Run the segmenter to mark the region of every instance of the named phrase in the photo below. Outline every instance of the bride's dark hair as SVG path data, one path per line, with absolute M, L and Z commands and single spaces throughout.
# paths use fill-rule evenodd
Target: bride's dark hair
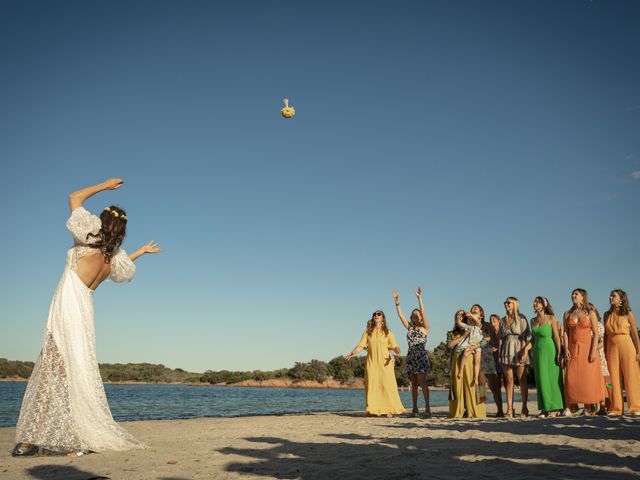
M 126 212 L 119 207 L 113 205 L 104 209 L 100 215 L 101 227 L 97 234 L 88 233 L 87 238 L 87 243 L 89 243 L 89 237 L 93 237 L 97 239 L 90 243 L 91 247 L 99 249 L 105 257 L 105 263 L 109 263 L 122 243 L 125 237 L 127 221 Z

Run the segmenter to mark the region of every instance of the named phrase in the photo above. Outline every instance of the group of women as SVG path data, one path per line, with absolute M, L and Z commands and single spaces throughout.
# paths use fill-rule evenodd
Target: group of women
M 481 305 L 456 312 L 456 325 L 450 334 L 451 360 L 450 416 L 486 417 L 481 388 L 487 381 L 498 406 L 498 415 L 513 416 L 513 378 L 518 377 L 523 403 L 521 414 L 527 415 L 526 367 L 531 353 L 535 370 L 539 407 L 544 415 L 554 416 L 563 410 L 567 416 L 577 412 L 579 403 L 585 404 L 585 414 L 594 414 L 606 398 L 605 376 L 608 382 L 609 414 L 623 415 L 623 383 L 626 391 L 629 413 L 640 416 L 640 348 L 636 320 L 624 291 L 612 290 L 602 329 L 597 311 L 589 301 L 586 290 L 576 289 L 572 294 L 573 307 L 564 314 L 562 325 L 557 321 L 549 301 L 541 296 L 534 300 L 535 315 L 530 325 L 520 311 L 518 299 L 510 296 L 505 302 L 506 316 L 491 315 L 487 323 Z M 128 222 L 126 212 L 113 204 L 96 216 L 82 206 L 88 198 L 102 191 L 119 189 L 123 184 L 123 179 L 111 178 L 102 183 L 76 191 L 69 196 L 70 216 L 66 224 L 75 242 L 67 253 L 66 265 L 51 304 L 41 351 L 26 389 L 16 429 L 16 446 L 11 454 L 18 456 L 56 453 L 79 455 L 92 451 L 123 450 L 146 447 L 114 421 L 108 406 L 96 359 L 94 325 L 93 293 L 103 281 L 129 282 L 137 270 L 134 261 L 143 255 L 156 253 L 161 250 L 153 241 L 128 255 L 121 247 Z M 345 358 L 349 358 L 367 348 L 365 383 L 367 415 L 392 415 L 406 412 L 398 394 L 394 366 L 394 355 L 400 355 L 400 349 L 382 311 L 373 314 L 359 343 Z M 408 321 L 403 313 L 397 290 L 393 295 L 398 316 L 406 330 L 408 343 L 407 370 L 412 386 L 412 415 L 418 415 L 418 393 L 422 389 L 425 405 L 424 416 L 431 417 L 426 376 L 432 368 L 425 348 L 429 327 L 420 289 L 416 291 L 419 307 L 413 310 Z M 501 393 L 502 379 L 507 391 L 507 410 L 503 415 Z M 602 335 L 602 354 L 599 361 L 599 342 Z
M 485 418 L 486 385 L 490 389 L 497 407 L 497 417 L 514 417 L 514 385 L 517 378 L 522 401 L 520 416 L 529 416 L 528 401 L 527 369 L 530 364 L 534 369 L 538 406 L 541 417 L 569 416 L 577 414 L 582 404 L 584 415 L 607 414 L 615 416 L 625 414 L 623 388 L 626 392 L 627 413 L 640 417 L 640 344 L 637 321 L 630 307 L 627 293 L 618 289 L 612 291 L 609 298 L 610 305 L 602 322 L 585 289 L 575 289 L 571 295 L 572 305 L 559 322 L 548 299 L 542 296 L 535 297 L 533 304 L 534 315 L 529 322 L 521 312 L 518 298 L 508 297 L 504 302 L 505 316 L 492 314 L 486 322 L 483 307 L 475 303 L 468 312 L 463 309 L 456 311 L 454 327 L 448 334 L 448 345 L 451 349 L 451 376 L 449 396 L 449 417 Z M 394 368 L 394 355 L 400 355 L 400 348 L 388 327 L 384 313 L 378 309 L 373 315 L 357 346 L 344 357 L 348 360 L 363 349 L 367 350 L 365 376 L 366 414 L 390 416 L 406 412 L 399 397 Z M 430 417 L 429 394 L 426 378 L 431 369 L 425 346 L 429 328 L 420 288 L 416 293 L 420 307 L 413 310 L 408 322 L 404 316 L 397 291 L 393 295 L 398 316 L 408 334 L 407 373 L 410 379 L 412 395 L 412 415 L 419 415 L 418 404 L 419 388 L 423 393 L 425 404 L 424 417 Z M 506 412 L 503 408 L 501 391 L 503 384 L 506 391 Z

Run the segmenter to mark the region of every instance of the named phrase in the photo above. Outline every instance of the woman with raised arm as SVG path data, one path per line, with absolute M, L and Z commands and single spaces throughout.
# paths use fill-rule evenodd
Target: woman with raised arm
M 522 400 L 521 417 L 526 417 L 528 413 L 528 388 L 526 376 L 526 368 L 529 363 L 528 355 L 525 349 L 530 337 L 529 325 L 526 318 L 519 310 L 519 300 L 515 297 L 508 297 L 504 303 L 506 314 L 502 319 L 500 325 L 500 359 L 504 373 L 507 396 L 507 406 L 506 417 L 513 418 L 514 375 L 518 378 Z
M 610 293 L 610 309 L 604 314 L 606 356 L 611 378 L 612 390 L 611 405 L 609 411 L 609 415 L 622 415 L 624 411 L 622 384 L 625 387 L 629 413 L 635 416 L 640 416 L 640 341 L 638 335 L 638 324 L 635 316 L 630 307 L 627 293 L 617 288 Z
M 480 402 L 475 389 L 473 355 L 464 355 L 465 351 L 471 352 L 478 347 L 480 343 L 471 343 L 471 329 L 466 327 L 471 323 L 475 323 L 475 319 L 469 319 L 469 314 L 462 309 L 456 312 L 454 316 L 454 329 L 447 334 L 448 346 L 452 349 L 450 390 L 449 395 L 449 418 L 462 418 L 465 414 L 470 418 L 486 418 L 486 411 L 484 402 Z
M 564 315 L 564 320 L 567 349 L 566 354 L 565 398 L 566 404 L 565 415 L 570 416 L 577 412 L 579 403 L 584 403 L 584 415 L 593 415 L 597 412 L 592 405 L 599 405 L 604 400 L 606 393 L 601 367 L 598 357 L 598 322 L 593 308 L 589 303 L 587 290 L 578 288 L 573 291 L 571 296 L 573 305 Z
M 400 349 L 395 340 L 393 333 L 388 329 L 383 311 L 377 310 L 372 316 L 357 346 L 349 353 L 343 356 L 348 360 L 361 351 L 366 348 L 367 352 L 365 367 L 366 416 L 379 416 L 384 415 L 388 417 L 406 412 L 401 400 L 398 391 L 394 367 L 395 361 L 392 353 L 399 357 Z
M 136 268 L 133 261 L 146 253 L 156 253 L 161 251 L 153 241 L 128 255 L 120 246 L 125 236 L 128 219 L 124 210 L 115 206 L 106 207 L 97 218 L 83 207 L 84 201 L 98 192 L 121 188 L 123 179 L 111 178 L 100 184 L 74 192 L 69 197 L 71 215 L 65 224 L 74 238 L 74 246 L 67 251 L 66 265 L 52 300 L 44 335 L 42 352 L 36 362 L 25 392 L 16 431 L 17 444 L 12 453 L 16 456 L 59 453 L 75 456 L 90 452 L 144 448 L 142 444 L 113 420 L 106 398 L 96 358 L 95 345 L 93 292 L 107 277 L 116 282 L 132 281 Z
M 532 355 L 537 393 L 537 399 L 540 417 L 556 417 L 563 411 L 564 407 L 562 379 L 560 369 L 560 362 L 561 350 L 558 323 L 551 305 L 546 297 L 539 296 L 534 299 L 533 307 L 536 315 L 530 322 L 532 334 L 531 341 L 525 350 L 532 349 Z
M 418 404 L 418 387 L 421 387 L 423 393 L 425 404 L 425 418 L 431 418 L 431 413 L 429 399 L 429 391 L 426 379 L 426 375 L 432 370 L 425 346 L 429 329 L 429 325 L 422 299 L 422 292 L 419 286 L 416 293 L 420 307 L 413 310 L 410 317 L 411 323 L 407 321 L 400 306 L 399 295 L 397 289 L 393 294 L 397 313 L 407 332 L 408 351 L 407 356 L 407 370 L 410 380 L 412 392 L 412 415 L 416 417 L 419 413 Z

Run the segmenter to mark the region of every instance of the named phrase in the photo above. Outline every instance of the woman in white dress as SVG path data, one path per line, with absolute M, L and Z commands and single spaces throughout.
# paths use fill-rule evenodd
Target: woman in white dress
M 25 392 L 16 431 L 16 446 L 12 452 L 13 456 L 59 453 L 72 455 L 110 450 L 123 450 L 145 447 L 113 420 L 107 401 L 96 358 L 94 322 L 93 292 L 107 277 L 116 282 L 132 281 L 137 266 L 132 262 L 146 253 L 156 253 L 161 250 L 153 241 L 128 255 L 120 246 L 125 236 L 127 217 L 123 210 L 115 206 L 106 207 L 98 218 L 83 207 L 84 201 L 98 192 L 117 189 L 123 185 L 123 179 L 111 178 L 100 184 L 88 187 L 73 193 L 69 197 L 71 215 L 66 224 L 74 239 L 74 246 L 68 250 L 65 268 L 51 303 L 43 341 L 43 348 L 36 362 Z

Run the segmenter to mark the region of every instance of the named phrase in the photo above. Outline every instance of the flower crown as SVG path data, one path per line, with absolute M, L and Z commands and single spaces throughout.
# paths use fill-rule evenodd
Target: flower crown
M 127 220 L 127 216 L 124 214 L 120 214 L 115 210 L 113 210 L 108 207 L 103 210 L 112 213 L 113 216 L 117 218 L 120 217 L 124 220 L 126 221 Z

